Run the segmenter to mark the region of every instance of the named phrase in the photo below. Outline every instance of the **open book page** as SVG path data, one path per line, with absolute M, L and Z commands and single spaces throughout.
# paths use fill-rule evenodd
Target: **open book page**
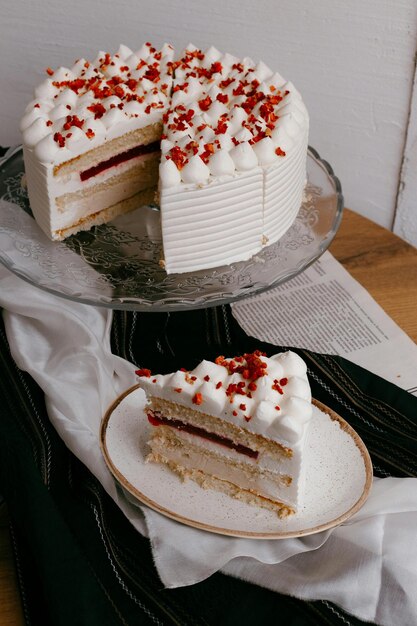
M 340 355 L 399 386 L 417 396 L 417 346 L 384 311 L 371 296 L 342 266 L 330 253 L 326 251 L 321 258 L 303 273 L 282 285 L 257 296 L 251 297 L 232 305 L 233 314 L 246 333 L 271 343 L 308 349 L 316 352 Z

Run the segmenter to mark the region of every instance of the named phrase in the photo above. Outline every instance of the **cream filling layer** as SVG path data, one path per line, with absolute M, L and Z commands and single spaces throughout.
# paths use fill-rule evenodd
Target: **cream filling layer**
M 264 453 L 260 452 L 257 459 L 251 457 L 240 453 L 223 445 L 187 432 L 178 430 L 167 426 L 156 426 L 155 437 L 160 430 L 169 430 L 174 435 L 168 435 L 187 445 L 197 446 L 221 457 L 226 461 L 243 462 L 255 468 L 269 472 L 278 476 L 292 476 L 300 459 L 293 457 L 290 459 L 284 457 L 280 460 L 274 459 Z
M 114 177 L 121 175 L 142 163 L 152 160 L 157 160 L 157 167 L 159 163 L 159 152 L 136 156 L 119 164 L 111 166 L 84 181 L 80 179 L 80 172 L 73 172 L 66 176 L 56 175 L 51 186 L 51 195 L 55 193 L 55 197 L 60 197 L 63 193 L 68 194 L 82 190 L 86 190 L 93 187 Z M 157 171 L 156 173 L 155 185 L 157 182 Z
M 86 181 L 81 181 L 78 171 L 66 176 L 57 177 L 53 175 L 53 166 L 41 164 L 31 150 L 24 148 L 24 155 L 30 193 L 30 200 L 31 208 L 38 223 L 44 232 L 49 235 L 59 230 L 68 228 L 78 221 L 126 199 L 143 189 L 157 184 L 159 153 L 153 154 L 141 155 L 125 162 L 111 167 Z M 143 181 L 140 176 L 129 179 L 129 171 L 143 167 L 146 175 Z M 84 191 L 87 195 L 78 197 L 76 193 Z M 103 186 L 96 193 L 94 188 L 98 185 Z M 63 194 L 67 197 L 60 203 Z M 145 172 L 150 167 L 152 172 Z M 118 177 L 122 179 L 119 183 Z
M 296 507 L 297 503 L 297 487 L 292 484 L 286 486 L 279 477 L 273 479 L 268 474 L 245 472 L 239 467 L 219 456 L 215 457 L 204 454 L 204 449 L 197 451 L 190 445 L 176 446 L 169 441 L 162 437 L 155 437 L 150 442 L 152 453 L 163 457 L 187 469 L 196 469 L 208 475 L 213 476 L 229 482 L 242 489 L 252 491 L 258 495 Z
M 94 197 L 89 196 L 74 199 L 62 210 L 57 210 L 51 220 L 52 231 L 58 231 L 68 228 L 76 223 L 80 220 L 130 198 L 143 189 L 142 184 L 136 180 L 122 181 L 115 181 L 114 184 L 94 193 Z

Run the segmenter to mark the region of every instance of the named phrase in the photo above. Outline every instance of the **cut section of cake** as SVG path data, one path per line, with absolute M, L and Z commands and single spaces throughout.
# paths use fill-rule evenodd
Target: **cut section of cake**
M 259 351 L 228 359 L 219 356 L 215 362 L 203 361 L 192 371 L 181 370 L 168 375 L 154 375 L 147 369 L 138 370 L 139 384 L 148 397 L 145 411 L 151 430 L 149 461 L 165 464 L 184 478 L 190 478 L 203 487 L 217 490 L 249 503 L 275 511 L 282 517 L 296 512 L 302 506 L 305 475 L 305 453 L 312 411 L 311 394 L 304 361 L 294 352 L 281 353 L 269 358 Z
M 277 241 L 294 222 L 300 207 L 305 184 L 309 117 L 300 95 L 294 86 L 264 64 L 246 57 L 241 59 L 212 47 L 204 51 L 190 44 L 178 55 L 168 43 L 158 50 L 148 43 L 135 53 L 124 45 L 113 55 L 101 51 L 92 63 L 80 58 L 71 69 L 47 70 L 49 76 L 35 91 L 35 98 L 28 106 L 22 121 L 25 166 L 30 204 L 35 218 L 45 233 L 53 239 L 61 240 L 77 232 L 111 220 L 118 215 L 156 201 L 161 208 L 162 262 L 167 273 L 183 273 L 212 268 L 249 259 L 264 247 Z
M 162 111 L 166 110 L 171 91 L 173 49 L 167 43 L 159 52 L 148 43 L 135 53 L 125 46 L 121 46 L 115 55 L 101 52 L 92 63 L 80 58 L 71 69 L 61 67 L 57 71 L 47 70 L 50 75 L 35 91 L 35 100 L 29 104 L 21 123 L 24 141 L 24 158 L 31 209 L 41 228 L 53 239 L 61 240 L 74 233 L 111 220 L 116 216 L 154 200 L 158 182 Z

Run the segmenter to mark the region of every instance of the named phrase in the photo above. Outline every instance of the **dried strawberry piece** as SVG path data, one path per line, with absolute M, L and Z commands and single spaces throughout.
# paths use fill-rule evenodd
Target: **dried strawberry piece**
M 219 87 L 222 89 L 224 89 L 229 86 L 229 85 L 235 81 L 235 79 L 231 77 L 225 79 L 219 83 Z
M 274 382 L 273 386 L 272 384 L 272 389 L 276 391 L 282 395 L 284 393 L 278 381 L 278 380 L 275 379 Z
M 111 56 L 109 53 L 105 53 L 105 55 L 103 59 L 100 59 L 101 64 L 100 67 L 104 69 L 107 65 L 111 64 Z
M 83 128 L 82 127 L 84 123 L 84 120 L 80 120 L 76 115 L 71 116 L 71 115 L 66 116 L 66 121 L 63 126 L 64 130 L 68 130 L 72 127 L 74 126 L 79 128 Z
M 274 112 L 274 108 L 272 103 L 270 102 L 264 102 L 260 107 L 260 115 L 266 122 L 273 123 L 278 119 L 278 117 Z
M 53 137 L 54 141 L 58 143 L 60 148 L 65 146 L 65 139 L 61 133 L 57 132 L 56 132 Z
M 84 79 L 79 78 L 72 81 L 68 81 L 68 85 L 66 85 L 78 95 L 78 91 L 84 87 L 86 83 L 85 79 Z
M 208 143 L 204 145 L 205 150 L 204 151 L 200 156 L 204 163 L 207 163 L 209 159 L 214 152 L 214 144 L 212 143 Z
M 117 75 L 106 81 L 106 84 L 110 87 L 114 87 L 123 82 L 123 78 Z
M 234 96 L 243 95 L 244 95 L 244 85 L 242 81 L 240 81 L 235 89 L 233 89 L 233 92 L 232 92 Z
M 201 405 L 203 402 L 203 397 L 201 393 L 197 393 L 193 396 L 192 401 L 193 403 L 197 405 Z
M 251 139 L 250 139 L 249 143 L 252 145 L 262 140 L 266 135 L 265 131 L 260 131 L 260 132 Z
M 190 83 L 186 82 L 181 85 L 177 85 L 173 88 L 173 92 L 175 92 L 181 90 L 186 92 L 189 84 Z
M 280 102 L 281 102 L 283 98 L 279 95 L 278 94 L 274 95 L 269 95 L 268 97 L 268 101 L 275 106 L 276 105 Z
M 232 69 L 234 69 L 238 71 L 238 72 L 242 72 L 244 71 L 244 67 L 243 66 L 241 63 L 236 63 L 232 65 Z
M 151 370 L 146 368 L 143 368 L 136 370 L 135 373 L 137 376 L 150 378 L 151 374 Z
M 156 83 L 160 80 L 160 74 L 159 70 L 155 67 L 149 67 L 145 73 L 143 77 L 150 81 Z
M 181 170 L 188 161 L 186 154 L 179 146 L 174 146 L 169 152 L 166 156 L 174 162 L 178 169 L 179 170 Z
M 187 145 L 186 143 L 185 149 L 189 151 L 192 151 L 195 156 L 198 153 L 199 145 L 197 142 L 192 140 Z
M 228 103 L 229 97 L 227 94 L 218 93 L 220 94 L 217 94 L 216 99 L 220 102 L 224 104 Z
M 223 69 L 223 67 L 221 63 L 217 61 L 217 62 L 212 63 L 212 64 L 209 71 L 210 71 L 210 74 L 221 73 Z
M 214 130 L 215 134 L 217 135 L 226 133 L 228 127 L 227 124 L 226 120 L 222 118 L 220 118 L 217 126 Z
M 94 118 L 97 119 L 101 118 L 105 113 L 106 112 L 106 108 L 100 103 L 95 103 L 91 105 L 86 108 L 93 113 L 94 113 Z
M 208 94 L 205 98 L 198 101 L 199 108 L 204 111 L 207 111 L 210 107 L 212 103 L 212 100 L 210 96 Z

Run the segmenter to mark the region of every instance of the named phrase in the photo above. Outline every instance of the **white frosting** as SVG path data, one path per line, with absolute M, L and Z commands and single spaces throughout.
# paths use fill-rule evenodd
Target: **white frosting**
M 92 64 L 81 58 L 71 69 L 61 67 L 55 71 L 35 89 L 35 99 L 24 115 L 21 124 L 24 144 L 34 148 L 39 160 L 44 163 L 59 164 L 107 141 L 123 135 L 128 132 L 160 120 L 167 105 L 167 94 L 171 91 L 172 77 L 166 64 L 173 60 L 173 49 L 166 44 L 160 52 L 147 45 L 143 46 L 140 52 L 135 55 L 127 47 L 122 45 L 113 57 L 101 51 Z M 66 126 L 68 115 L 72 119 L 77 118 L 82 122 L 81 129 L 85 134 L 91 128 L 90 119 L 100 119 L 102 126 L 85 142 L 67 140 L 77 126 Z M 46 132 L 36 134 L 28 128 L 38 119 L 45 120 Z M 49 134 L 52 139 L 36 151 L 37 144 Z M 137 79 L 133 75 L 138 72 L 137 67 L 138 63 L 142 63 L 140 71 L 143 78 L 136 84 Z M 104 112 L 98 109 L 90 111 L 87 107 L 104 107 Z M 110 83 L 113 77 L 117 77 L 116 82 Z M 46 125 L 51 120 L 54 125 Z M 108 91 L 109 97 L 104 97 Z
M 82 190 L 95 182 L 58 178 L 54 173 L 55 167 L 126 133 L 163 120 L 159 187 L 164 251 L 167 272 L 183 272 L 212 267 L 249 258 L 265 245 L 281 237 L 294 220 L 299 208 L 306 175 L 306 156 L 308 132 L 308 115 L 298 90 L 262 62 L 257 63 L 249 58 L 241 59 L 212 47 L 203 52 L 191 44 L 178 57 L 167 43 L 158 52 L 148 43 L 135 52 L 123 44 L 113 56 L 101 51 L 92 63 L 80 58 L 71 68 L 58 68 L 37 87 L 34 100 L 27 107 L 21 123 L 26 155 L 31 154 L 26 163 L 30 201 L 36 218 L 50 237 L 49 225 L 55 218 L 55 198 L 71 191 Z
M 258 160 L 254 151 L 250 144 L 246 140 L 230 150 L 229 154 L 234 162 L 235 166 L 238 171 L 243 171 L 250 170 L 257 166 Z
M 160 182 L 162 186 L 170 187 L 178 185 L 181 181 L 181 176 L 180 172 L 172 160 L 162 158 L 160 168 L 159 170 Z
M 294 352 L 285 352 L 271 358 L 261 357 L 259 360 L 266 364 L 265 375 L 258 378 L 244 378 L 242 374 L 234 372 L 230 374 L 228 368 L 204 361 L 191 372 L 180 371 L 163 376 L 139 377 L 140 385 L 148 395 L 159 397 L 188 406 L 198 411 L 219 417 L 240 427 L 285 445 L 292 449 L 302 441 L 307 426 L 312 416 L 311 393 L 307 377 L 305 362 Z M 244 394 L 234 393 L 230 385 L 238 385 L 243 383 Z M 201 394 L 201 404 L 195 404 L 196 394 Z M 252 381 L 257 387 L 253 392 L 248 386 Z M 237 366 L 248 367 L 245 360 L 242 364 L 235 362 Z M 275 378 L 277 371 L 281 377 Z
M 270 137 L 265 137 L 255 144 L 254 143 L 253 149 L 258 159 L 259 165 L 269 165 L 276 161 L 276 155 L 275 151 L 276 147 L 273 141 Z
M 190 158 L 188 162 L 181 171 L 181 178 L 184 183 L 203 183 L 207 181 L 210 175 L 210 171 L 209 169 L 198 155 L 195 155 Z
M 231 156 L 227 150 L 219 150 L 213 154 L 213 155 L 210 159 L 210 173 L 214 176 L 232 175 L 235 170 L 235 165 L 233 160 Z

